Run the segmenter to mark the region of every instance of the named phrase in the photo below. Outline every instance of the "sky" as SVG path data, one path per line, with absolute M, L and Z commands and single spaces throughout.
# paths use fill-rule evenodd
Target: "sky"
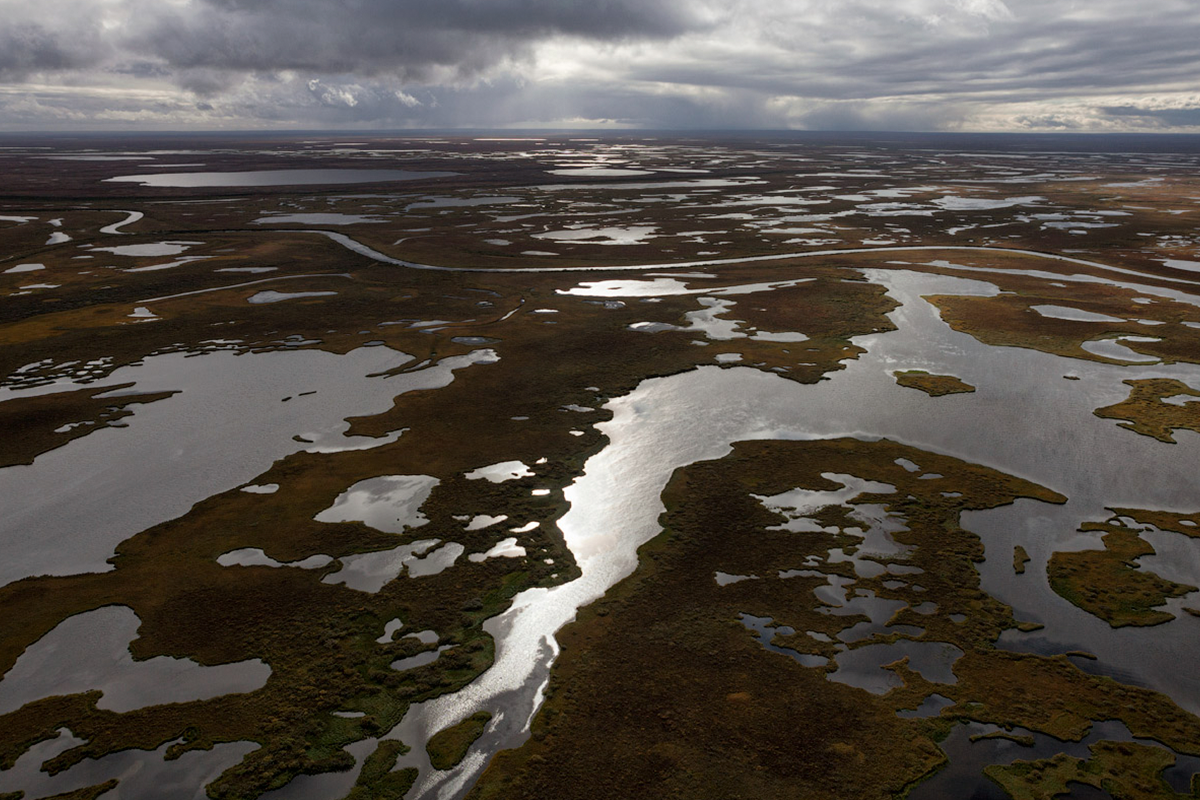
M 961 131 L 1200 132 L 1200 0 L 440 0 L 0 0 L 0 130 L 493 129 L 764 129 Z

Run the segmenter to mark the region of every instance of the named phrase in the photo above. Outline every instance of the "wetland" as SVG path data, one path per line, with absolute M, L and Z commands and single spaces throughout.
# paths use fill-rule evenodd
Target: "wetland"
M 0 164 L 0 666 L 0 799 L 173 797 L 231 800 L 444 800 L 523 797 L 1050 798 L 1083 788 L 1113 797 L 1192 797 L 1200 786 L 1200 478 L 1200 147 L 1124 144 L 1111 152 L 1071 137 L 690 137 L 631 134 L 584 139 L 366 135 L 350 147 L 334 136 L 197 135 L 178 156 L 158 155 L 162 175 L 128 175 L 130 153 L 162 151 L 157 137 L 8 137 Z

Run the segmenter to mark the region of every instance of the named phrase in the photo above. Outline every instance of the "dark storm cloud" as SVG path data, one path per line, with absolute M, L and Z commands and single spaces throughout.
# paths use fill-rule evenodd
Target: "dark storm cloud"
M 7 23 L 0 22 L 0 77 L 13 78 L 34 72 L 55 71 L 81 68 L 97 63 L 106 51 L 95 30 L 72 31 L 68 36 L 61 28 L 54 29 L 40 23 L 28 21 L 11 21 Z
M 0 127 L 45 118 L 69 126 L 88 119 L 168 124 L 173 114 L 180 125 L 489 126 L 603 122 L 642 127 L 732 127 L 1090 129 L 1200 127 L 1191 109 L 1200 107 L 1194 76 L 1200 73 L 1200 4 L 1193 0 L 828 0 L 37 0 L 0 0 Z
M 769 94 L 794 94 L 836 100 L 952 92 L 958 94 L 999 92 L 1034 100 L 1055 92 L 1117 90 L 1193 80 L 1200 67 L 1200 3 L 1161 2 L 1162 13 L 1148 13 L 1146 6 L 1111 2 L 1088 2 L 1088 13 L 1075 13 L 1083 4 L 1065 0 L 1010 0 L 1006 3 L 869 3 L 847 0 L 837 12 L 806 18 L 779 15 L 774 25 L 765 19 L 760 37 L 774 47 L 734 49 L 719 52 L 716 57 L 632 65 L 630 76 L 639 80 L 747 89 Z M 956 15 L 932 13 L 938 5 L 958 11 Z M 903 8 L 926 9 L 924 16 Z M 799 3 L 808 10 L 820 4 Z
M 155 55 L 176 68 L 208 68 L 237 71 L 294 70 L 372 75 L 387 72 L 417 80 L 427 77 L 432 67 L 445 67 L 467 76 L 503 59 L 524 54 L 530 44 L 554 35 L 573 35 L 602 40 L 673 37 L 700 24 L 686 4 L 650 0 L 593 0 L 586 2 L 543 0 L 353 0 L 344 3 L 321 0 L 205 0 L 185 6 L 158 9 L 128 32 L 128 46 Z

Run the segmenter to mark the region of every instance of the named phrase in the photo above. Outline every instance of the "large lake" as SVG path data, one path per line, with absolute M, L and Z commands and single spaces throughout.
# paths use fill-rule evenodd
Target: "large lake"
M 128 175 L 109 178 L 103 182 L 137 183 L 143 186 L 174 188 L 283 186 L 329 184 L 347 184 L 404 181 L 450 177 L 460 173 L 448 172 L 371 169 L 286 169 L 231 172 L 206 172 Z

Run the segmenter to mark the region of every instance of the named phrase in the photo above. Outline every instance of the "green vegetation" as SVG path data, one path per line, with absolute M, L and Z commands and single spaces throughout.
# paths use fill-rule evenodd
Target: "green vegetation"
M 377 748 L 365 761 L 356 784 L 345 800 L 401 800 L 411 787 L 419 774 L 415 767 L 393 772 L 398 758 L 408 752 L 410 748 L 396 740 L 385 740 L 380 742 Z
M 957 524 L 961 510 L 997 507 L 1022 496 L 1062 503 L 1056 493 L 989 469 L 890 442 L 843 439 L 811 442 L 742 442 L 725 458 L 678 469 L 664 493 L 663 533 L 640 550 L 639 568 L 558 635 L 563 648 L 530 741 L 518 750 L 499 753 L 472 794 L 473 799 L 623 797 L 633 785 L 652 797 L 722 798 L 731 796 L 892 798 L 939 768 L 945 758 L 937 744 L 958 717 L 989 716 L 990 679 L 1007 670 L 1004 682 L 1020 687 L 1028 675 L 1025 660 L 989 649 L 1003 630 L 1017 625 L 1009 609 L 980 591 L 975 563 L 984 557 L 980 540 Z M 773 637 L 773 645 L 836 659 L 838 634 L 866 620 L 861 614 L 834 614 L 813 592 L 835 576 L 853 579 L 848 589 L 906 603 L 889 624 L 922 627 L 921 641 L 952 643 L 967 654 L 955 664 L 958 685 L 932 684 L 901 659 L 887 667 L 900 684 L 883 696 L 827 680 L 835 665 L 804 667 L 792 658 L 766 650 L 739 620 L 742 613 L 768 618 L 797 632 Z M 829 560 L 833 549 L 852 552 L 860 540 L 850 534 L 778 530 L 781 518 L 756 499 L 800 488 L 822 492 L 839 486 L 822 475 L 833 472 L 892 485 L 895 492 L 858 496 L 851 503 L 881 504 L 909 528 L 893 535 L 912 554 L 880 561 L 898 571 L 859 579 L 847 561 Z M 934 719 L 904 719 L 897 716 L 936 692 L 957 703 Z M 860 524 L 836 505 L 810 513 L 819 526 L 849 529 Z M 924 481 L 895 462 L 904 458 L 945 477 Z M 711 578 L 718 571 L 760 578 L 720 587 Z M 892 641 L 905 635 L 886 629 L 852 646 Z M 937 613 L 923 616 L 912 609 L 925 602 L 937 603 Z M 1016 702 L 1028 699 L 1021 693 L 1002 707 L 1010 715 Z
M 1047 567 L 1050 584 L 1055 592 L 1076 606 L 1108 622 L 1112 627 L 1157 625 L 1175 618 L 1172 613 L 1155 609 L 1171 598 L 1180 597 L 1195 591 L 1195 587 L 1168 581 L 1151 572 L 1140 569 L 1136 559 L 1155 553 L 1154 549 L 1134 531 L 1113 522 L 1101 523 L 1086 523 L 1081 530 L 1103 532 L 1104 550 L 1053 553 Z
M 1162 773 L 1175 763 L 1175 757 L 1169 752 L 1160 748 L 1132 743 L 1103 741 L 1089 747 L 1092 757 L 1087 760 L 1070 757 L 1064 754 L 1040 761 L 1017 761 L 1008 766 L 992 765 L 985 768 L 985 774 L 1005 789 L 1014 800 L 1047 800 L 1067 794 L 1072 782 L 1104 790 L 1116 800 L 1183 800 L 1200 796 L 1200 781 L 1194 781 L 1194 790 L 1187 794 L 1176 793 L 1162 777 Z
M 454 726 L 444 729 L 430 738 L 427 744 L 427 750 L 432 765 L 439 770 L 449 769 L 461 762 L 470 747 L 483 733 L 492 716 L 489 712 L 481 711 Z
M 126 325 L 131 306 L 142 298 L 209 286 L 215 273 L 128 273 L 130 281 L 82 306 L 51 306 L 15 320 L 0 313 L 0 372 L 40 359 L 84 362 L 105 354 L 100 373 L 163 351 L 207 349 L 215 325 L 244 352 L 287 348 L 285 336 L 306 340 L 306 346 L 344 353 L 374 339 L 421 359 L 440 359 L 472 351 L 455 336 L 494 337 L 501 362 L 458 371 L 449 387 L 401 394 L 384 414 L 350 419 L 350 435 L 376 435 L 407 429 L 398 441 L 369 450 L 288 455 L 254 480 L 282 486 L 276 495 L 254 495 L 234 490 L 207 498 L 182 515 L 120 543 L 109 572 L 28 578 L 0 588 L 0 672 L 6 671 L 28 646 L 70 616 L 113 604 L 132 607 L 143 623 L 131 648 L 136 658 L 170 655 L 213 665 L 260 658 L 273 669 L 267 685 L 255 692 L 115 713 L 97 708 L 98 692 L 39 700 L 0 718 L 0 765 L 6 765 L 65 726 L 85 741 L 49 763 L 52 773 L 129 748 L 154 750 L 171 741 L 171 756 L 225 742 L 251 741 L 261 745 L 207 787 L 216 800 L 251 798 L 302 775 L 351 767 L 345 745 L 391 730 L 411 704 L 462 688 L 492 664 L 493 643 L 481 626 L 526 588 L 564 583 L 579 573 L 555 523 L 568 507 L 561 494 L 605 440 L 594 426 L 611 413 L 563 414 L 564 406 L 599 407 L 604 398 L 627 393 L 648 375 L 679 373 L 736 351 L 794 381 L 814 382 L 862 352 L 850 338 L 893 328 L 885 314 L 897 306 L 882 288 L 837 268 L 808 263 L 793 268 L 813 279 L 802 286 L 765 295 L 737 315 L 762 330 L 802 331 L 809 339 L 801 344 L 743 340 L 696 347 L 691 333 L 648 335 L 629 328 L 640 320 L 679 322 L 700 304 L 690 295 L 616 308 L 554 293 L 576 279 L 556 274 L 472 276 L 468 292 L 461 274 L 421 272 L 397 288 L 395 271 L 308 235 L 288 232 L 265 243 L 255 234 L 204 234 L 214 252 L 233 248 L 242 263 L 287 264 L 291 274 L 348 270 L 353 278 L 337 278 L 337 295 L 306 303 L 300 315 L 286 303 L 250 306 L 245 299 L 259 287 L 232 289 L 156 303 L 154 324 Z M 233 549 L 258 548 L 283 563 L 322 553 L 338 559 L 430 538 L 461 543 L 472 554 L 495 544 L 495 530 L 465 531 L 461 518 L 479 513 L 542 524 L 517 536 L 529 558 L 471 562 L 464 556 L 442 574 L 394 580 L 374 595 L 320 582 L 340 564 L 317 570 L 221 567 L 215 559 Z M 318 523 L 313 518 L 355 482 L 386 474 L 431 475 L 440 481 L 421 510 L 430 523 L 398 537 L 355 523 Z M 451 649 L 430 665 L 397 673 L 390 663 L 429 648 L 410 638 L 376 644 L 385 623 L 399 617 L 409 631 L 434 630 Z M 58 445 L 50 421 L 81 418 L 74 407 L 40 424 L 40 399 L 8 421 L 17 429 L 31 420 L 32 452 Z M 534 465 L 535 476 L 499 484 L 463 478 L 476 467 L 508 460 Z M 777 276 L 778 263 L 725 269 L 713 288 Z M 382 319 L 446 319 L 441 331 L 377 325 Z M 315 276 L 288 284 L 297 291 L 328 289 L 333 278 Z M 88 389 L 70 402 L 88 409 L 101 401 Z M 534 304 L 559 311 L 553 318 L 519 311 Z M 384 785 L 362 784 L 363 792 L 393 791 L 395 777 Z M 85 300 L 94 287 L 82 277 L 76 289 Z M 336 711 L 362 711 L 361 719 L 333 716 Z M 551 488 L 549 497 L 532 497 L 533 488 Z

